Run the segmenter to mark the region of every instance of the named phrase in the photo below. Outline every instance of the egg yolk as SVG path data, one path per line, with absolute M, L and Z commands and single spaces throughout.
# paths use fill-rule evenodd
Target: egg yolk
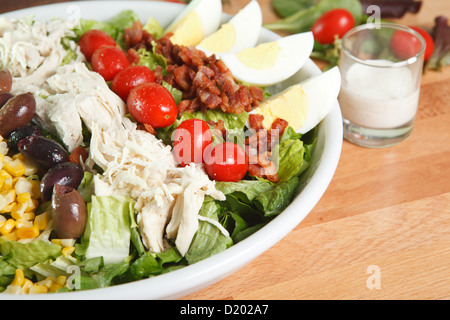
M 276 42 L 270 42 L 261 44 L 255 47 L 246 49 L 240 52 L 236 56 L 239 61 L 248 67 L 259 70 L 264 70 L 273 67 L 278 60 L 280 53 L 281 49 L 280 45 Z
M 212 52 L 221 53 L 229 51 L 232 47 L 234 45 L 236 36 L 234 27 L 231 23 L 227 23 L 222 25 L 220 29 L 216 32 L 206 38 L 201 42 L 199 46 L 207 50 Z
M 270 129 L 273 122 L 278 118 L 284 119 L 288 121 L 290 126 L 295 130 L 301 127 L 305 121 L 308 113 L 308 100 L 306 94 L 300 85 L 296 85 L 277 95 L 273 96 L 260 104 L 260 105 L 254 112 L 264 116 L 263 125 L 264 129 Z
M 203 26 L 201 20 L 196 12 L 192 11 L 184 17 L 170 30 L 173 34 L 170 39 L 174 44 L 188 46 L 194 46 L 198 44 L 204 37 L 204 31 Z

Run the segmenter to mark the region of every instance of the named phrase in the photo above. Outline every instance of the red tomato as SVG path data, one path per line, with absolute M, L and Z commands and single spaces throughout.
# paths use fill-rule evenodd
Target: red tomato
M 142 66 L 134 65 L 135 66 L 130 66 L 120 71 L 114 78 L 112 82 L 112 90 L 124 100 L 126 100 L 131 89 L 141 84 L 155 81 L 155 76 L 152 70 L 146 66 Z
M 178 113 L 177 105 L 173 97 L 169 91 L 161 85 L 154 82 L 142 84 L 132 89 L 127 99 L 127 103 L 128 111 L 137 122 L 144 124 L 148 124 L 156 129 L 166 127 L 172 124 L 176 120 Z
M 424 56 L 424 61 L 427 61 L 433 53 L 434 51 L 434 41 L 431 35 L 426 31 L 425 30 L 418 27 L 411 26 L 409 27 L 417 32 L 424 38 L 426 45 Z
M 390 42 L 390 46 L 394 55 L 399 59 L 404 60 L 408 59 L 414 56 L 420 52 L 422 46 L 420 41 L 417 37 L 410 33 L 406 31 L 400 30 L 396 30 L 392 35 Z
M 237 144 L 230 142 L 223 142 L 215 146 L 210 153 L 206 152 L 205 157 L 205 169 L 210 178 L 217 181 L 225 181 L 236 182 L 242 179 L 245 175 L 248 169 L 248 157 L 244 150 Z
M 73 150 L 73 151 L 69 156 L 69 161 L 73 163 L 80 164 L 82 163 L 80 162 L 85 162 L 89 155 L 88 151 L 84 148 L 82 147 L 78 147 Z
M 96 50 L 92 56 L 91 63 L 92 69 L 102 75 L 105 81 L 109 81 L 113 80 L 116 75 L 122 70 L 130 65 L 129 61 L 126 55 L 119 47 L 115 46 L 106 46 L 100 48 Z
M 173 150 L 176 161 L 183 167 L 191 163 L 203 163 L 205 150 L 213 141 L 211 130 L 206 122 L 200 119 L 189 119 L 182 122 L 177 128 L 174 133 L 173 142 Z
M 323 14 L 320 18 L 316 20 L 311 29 L 315 40 L 322 44 L 330 44 L 334 42 L 336 34 L 340 38 L 342 38 L 344 34 L 353 28 L 355 24 L 354 18 L 350 12 L 344 9 L 333 9 Z
M 79 44 L 81 52 L 83 53 L 88 61 L 90 61 L 95 50 L 101 47 L 108 46 L 115 46 L 116 44 L 115 40 L 105 32 L 101 30 L 94 29 L 86 32 L 80 37 Z

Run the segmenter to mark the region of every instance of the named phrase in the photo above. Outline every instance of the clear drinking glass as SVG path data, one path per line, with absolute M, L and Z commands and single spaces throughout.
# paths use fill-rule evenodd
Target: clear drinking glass
M 342 47 L 339 64 L 342 82 L 339 100 L 343 117 L 344 133 L 344 139 L 361 146 L 376 148 L 391 146 L 404 140 L 411 134 L 418 105 L 425 46 L 425 41 L 417 32 L 405 26 L 391 23 L 375 23 L 361 25 L 349 31 L 342 39 Z

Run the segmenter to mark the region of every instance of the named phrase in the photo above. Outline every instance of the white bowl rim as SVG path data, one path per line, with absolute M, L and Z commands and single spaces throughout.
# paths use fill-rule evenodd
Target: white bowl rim
M 337 99 L 334 107 L 320 125 L 319 134 L 324 136 L 323 153 L 313 172 L 311 177 L 299 195 L 280 215 L 254 234 L 224 251 L 204 260 L 171 272 L 146 279 L 104 288 L 62 293 L 55 293 L 43 295 L 13 295 L 1 293 L 0 299 L 54 300 L 65 299 L 75 300 L 120 299 L 177 299 L 213 284 L 235 272 L 249 263 L 278 242 L 297 226 L 309 213 L 321 198 L 330 183 L 338 164 L 342 147 L 342 117 Z M 48 16 L 50 12 L 66 12 L 70 6 L 80 6 L 80 8 L 95 7 L 105 7 L 111 16 L 124 8 L 135 10 L 149 6 L 155 7 L 166 6 L 171 9 L 181 10 L 184 5 L 169 2 L 147 1 L 71 1 L 28 8 L 2 14 L 0 17 L 25 17 L 32 14 L 38 17 L 43 13 Z M 302 69 L 311 77 L 321 72 L 318 66 L 309 58 Z M 264 28 L 261 35 L 270 39 L 277 39 L 278 35 Z M 295 212 L 298 206 L 302 206 L 301 215 Z M 223 14 L 226 19 L 230 15 Z

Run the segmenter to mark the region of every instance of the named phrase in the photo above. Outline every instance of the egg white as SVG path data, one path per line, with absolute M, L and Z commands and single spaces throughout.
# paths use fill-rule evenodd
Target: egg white
M 299 99 L 303 101 L 291 101 L 291 104 L 282 106 L 284 114 L 289 114 L 293 115 L 300 110 L 294 108 L 302 108 L 300 114 L 307 113 L 303 122 L 299 127 L 292 126 L 297 133 L 306 133 L 319 124 L 330 112 L 337 100 L 340 91 L 341 83 L 341 78 L 338 66 L 333 68 L 318 75 L 307 79 L 305 81 L 292 85 L 280 92 L 272 96 L 262 103 L 270 106 L 271 101 L 291 90 L 297 90 L 302 93 L 306 99 Z M 262 113 L 259 107 L 249 113 Z M 272 116 L 278 113 L 272 106 L 271 112 Z M 289 122 L 291 119 L 283 119 Z
M 226 51 L 220 51 L 208 48 L 207 43 L 208 39 L 204 39 L 196 48 L 203 51 L 208 55 L 215 54 L 219 59 L 223 54 L 232 53 L 236 53 L 247 48 L 255 46 L 258 40 L 262 26 L 262 14 L 260 6 L 256 0 L 253 0 L 228 21 L 232 28 L 230 31 L 234 33 L 234 42 L 231 47 L 227 48 Z M 220 41 L 219 36 L 220 32 L 228 32 L 228 30 L 222 29 L 224 26 L 223 24 L 221 28 L 210 36 L 215 41 Z
M 195 12 L 198 16 L 201 22 L 203 30 L 202 39 L 208 36 L 216 31 L 219 27 L 221 22 L 222 6 L 222 0 L 192 0 L 172 22 L 165 30 L 165 33 L 174 32 L 178 26 L 178 25 L 189 13 Z M 190 26 L 185 26 L 188 28 Z M 199 43 L 193 44 L 195 45 Z
M 308 100 L 308 111 L 307 116 L 303 124 L 300 128 L 296 128 L 296 133 L 306 133 L 319 124 L 329 113 L 336 102 L 340 91 L 341 83 L 341 75 L 338 67 L 337 66 L 318 75 L 304 81 L 300 84 Z
M 253 68 L 244 64 L 238 57 L 239 53 L 232 53 L 222 56 L 222 59 L 230 70 L 236 79 L 248 83 L 261 86 L 268 86 L 282 81 L 288 78 L 297 72 L 304 64 L 309 57 L 312 51 L 314 43 L 314 39 L 312 31 L 287 36 L 274 41 L 281 49 L 276 61 L 273 65 L 267 68 L 259 69 Z

